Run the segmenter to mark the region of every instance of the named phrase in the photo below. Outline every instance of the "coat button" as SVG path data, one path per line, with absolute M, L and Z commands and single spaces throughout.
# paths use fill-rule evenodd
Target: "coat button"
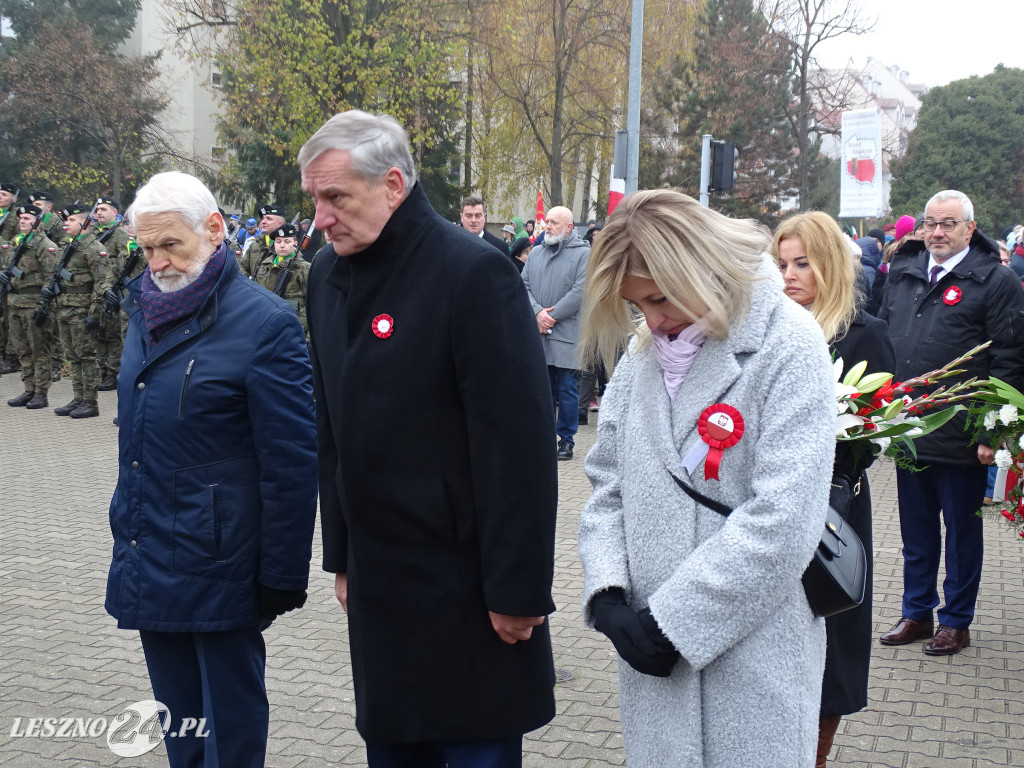
M 129 546 L 133 549 L 137 547 L 137 543 L 134 539 L 129 542 Z
M 922 315 L 921 313 L 917 313 L 916 316 L 916 317 L 920 318 Z
M 132 470 L 133 469 L 137 469 L 139 468 L 139 464 L 137 461 L 133 461 L 131 465 Z
M 145 388 L 145 384 L 144 382 L 140 382 L 137 386 L 138 389 L 140 390 L 144 390 Z
M 189 328 L 188 330 L 187 328 L 184 332 L 185 335 L 188 335 L 190 332 Z

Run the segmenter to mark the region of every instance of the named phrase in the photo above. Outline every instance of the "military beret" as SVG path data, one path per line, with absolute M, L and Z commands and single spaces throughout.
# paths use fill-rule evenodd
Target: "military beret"
M 119 211 L 121 206 L 112 198 L 106 198 L 101 196 L 96 199 L 96 205 L 107 205 Z
M 284 217 L 286 216 L 285 211 L 282 207 L 274 205 L 263 205 L 258 210 L 258 215 L 261 217 L 269 215 L 274 215 Z
M 84 213 L 89 213 L 91 209 L 86 207 L 81 203 L 76 201 L 76 202 L 70 204 L 63 209 L 62 208 L 61 214 L 66 218 L 72 215 Z
M 53 195 L 45 191 L 37 191 L 30 194 L 28 198 L 30 202 L 54 202 L 54 199 Z
M 297 237 L 297 230 L 295 226 L 291 224 L 285 224 L 272 232 L 272 237 L 276 239 L 280 237 L 287 238 L 293 238 Z
M 7 192 L 11 194 L 16 194 L 20 191 L 16 185 L 8 183 L 0 183 L 0 190 Z
M 41 209 L 34 205 L 29 204 L 21 206 L 17 209 L 17 213 L 19 216 L 25 214 L 36 216 L 40 216 L 42 213 Z

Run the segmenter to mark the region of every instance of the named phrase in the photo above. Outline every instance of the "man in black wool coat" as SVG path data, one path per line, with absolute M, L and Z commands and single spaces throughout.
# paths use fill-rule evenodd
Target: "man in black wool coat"
M 544 355 L 522 281 L 507 256 L 435 213 L 416 177 L 407 137 L 395 119 L 354 110 L 334 116 L 306 143 L 298 155 L 304 189 L 316 200 L 315 226 L 332 239 L 312 265 L 307 309 L 318 411 L 319 476 L 325 571 L 335 573 L 336 595 L 347 613 L 356 698 L 356 726 L 366 742 L 369 768 L 397 766 L 521 766 L 522 734 L 548 723 L 554 715 L 553 668 L 547 615 L 555 609 L 551 596 L 557 492 L 556 462 L 550 436 L 553 408 Z

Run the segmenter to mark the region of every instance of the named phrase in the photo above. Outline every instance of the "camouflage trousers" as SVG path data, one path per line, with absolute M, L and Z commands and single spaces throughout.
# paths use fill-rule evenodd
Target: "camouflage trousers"
M 72 384 L 74 397 L 89 402 L 95 402 L 97 398 L 97 390 L 100 380 L 99 368 L 96 355 L 96 332 L 85 329 L 85 322 L 88 315 L 88 307 L 60 307 L 57 312 L 60 339 L 65 358 L 70 362 Z
M 124 313 L 119 311 L 112 317 L 107 317 L 105 313 L 101 314 L 100 319 L 101 326 L 98 333 L 96 354 L 101 376 L 108 375 L 116 377 L 119 371 L 123 342 L 122 326 L 121 317 Z
M 26 391 L 47 393 L 51 383 L 51 361 L 46 329 L 37 326 L 31 319 L 35 307 L 25 308 L 8 307 L 10 341 L 16 355 L 20 358 L 22 366 L 22 380 Z
M 13 353 L 13 349 L 8 350 L 9 334 L 9 326 L 6 308 L 0 312 L 0 357 Z

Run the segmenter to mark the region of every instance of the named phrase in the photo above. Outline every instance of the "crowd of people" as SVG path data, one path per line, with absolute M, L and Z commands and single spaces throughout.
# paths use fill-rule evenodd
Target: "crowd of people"
M 729 218 L 672 189 L 627 195 L 602 227 L 579 236 L 569 208 L 551 207 L 542 232 L 515 218 L 494 237 L 481 197 L 463 199 L 460 228 L 436 214 L 419 183 L 405 131 L 394 119 L 353 110 L 328 119 L 298 153 L 303 187 L 317 206 L 314 221 L 297 230 L 279 206 L 263 205 L 236 238 L 203 182 L 180 172 L 157 174 L 140 190 L 119 228 L 107 223 L 88 233 L 89 208 L 76 204 L 63 210 L 71 258 L 59 272 L 44 208 L 3 198 L 19 230 L 2 229 L 21 258 L 6 279 L 11 330 L 27 389 L 15 406 L 44 407 L 53 362 L 37 312 L 51 272 L 61 280 L 56 324 L 84 402 L 95 406 L 96 354 L 89 348 L 106 299 L 118 303 L 126 333 L 118 363 L 119 473 L 110 508 L 113 548 L 105 605 L 120 627 L 139 631 L 155 697 L 170 710 L 170 731 L 205 717 L 211 734 L 166 741 L 170 765 L 264 765 L 269 720 L 262 630 L 305 602 L 318 498 L 324 562 L 348 625 L 358 730 L 371 766 L 521 766 L 522 736 L 556 716 L 550 633 L 558 460 L 572 460 L 578 426 L 601 388 L 596 441 L 583 466 L 594 488 L 579 517 L 583 620 L 608 637 L 619 657 L 621 718 L 628 765 L 654 767 L 825 766 L 841 717 L 866 708 L 872 636 L 870 456 L 836 445 L 835 358 L 905 380 L 937 367 L 985 341 L 992 344 L 965 364 L 965 374 L 1023 384 L 1024 289 L 1011 259 L 1024 257 L 1020 228 L 1009 232 L 1005 250 L 977 229 L 971 200 L 959 190 L 938 191 L 917 218 L 906 217 L 855 241 L 825 212 L 793 214 L 771 234 L 754 222 Z M 896 471 L 905 570 L 901 617 L 878 641 L 898 646 L 924 640 L 923 653 L 949 657 L 969 644 L 982 563 L 981 506 L 993 447 L 970 439 L 961 415 L 921 440 Z M 868 588 L 858 606 L 827 618 L 811 609 L 804 573 L 822 537 L 832 487 L 841 479 L 853 492 L 845 522 L 865 544 Z M 301 242 L 313 226 L 328 244 L 304 258 Z M 122 247 L 104 249 L 106 226 L 135 236 Z M 944 523 L 946 567 L 942 601 L 936 585 Z M 143 254 L 136 277 L 120 281 L 132 253 Z

